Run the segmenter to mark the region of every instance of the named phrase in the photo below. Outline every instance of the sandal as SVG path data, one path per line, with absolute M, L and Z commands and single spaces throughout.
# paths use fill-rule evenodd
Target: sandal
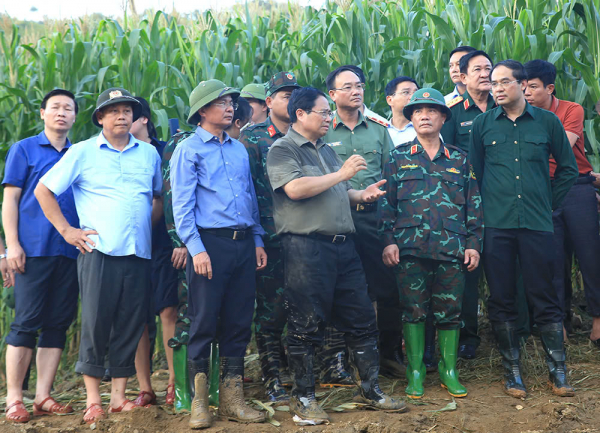
M 34 402 L 33 405 L 33 416 L 41 416 L 57 414 L 64 414 L 71 413 L 74 411 L 71 405 L 62 405 L 57 402 L 51 397 L 48 397 L 42 401 L 39 405 Z M 43 410 L 43 406 L 47 401 L 51 401 L 53 403 L 48 411 Z
M 175 399 L 175 388 L 174 384 L 169 384 L 167 387 L 167 392 L 166 397 L 165 404 L 170 406 L 174 405 Z
M 122 404 L 121 406 L 115 409 L 116 408 L 109 407 L 109 413 L 119 413 L 123 412 L 127 404 L 132 403 L 134 406 L 135 409 L 135 403 L 128 399 L 126 399 Z M 131 410 L 134 408 L 130 409 Z
M 156 394 L 152 391 L 149 392 L 145 391 L 140 391 L 139 395 L 137 397 L 133 402 L 135 406 L 142 407 L 147 407 L 158 404 L 157 403 Z M 150 396 L 150 401 L 146 402 L 145 398 L 146 396 Z
M 30 421 L 31 417 L 25 406 L 21 400 L 18 400 L 13 403 L 5 408 L 6 418 L 9 421 L 16 423 L 26 423 Z M 15 411 L 9 414 L 8 415 L 8 411 L 13 407 L 17 407 Z
M 98 403 L 93 403 L 86 408 L 84 412 L 83 421 L 87 424 L 92 424 L 98 421 L 98 420 L 106 418 L 106 414 L 102 407 L 102 405 Z

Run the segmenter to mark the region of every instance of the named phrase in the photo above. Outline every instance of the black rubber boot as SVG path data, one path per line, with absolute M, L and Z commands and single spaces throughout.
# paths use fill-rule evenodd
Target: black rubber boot
M 194 383 L 193 390 L 196 392 L 191 403 L 191 415 L 188 423 L 190 428 L 195 429 L 201 429 L 210 427 L 212 422 L 209 406 L 208 396 L 209 378 L 209 359 L 203 359 L 196 362 L 188 360 L 188 367 L 190 380 Z
M 338 387 L 354 387 L 354 382 L 351 375 L 346 368 L 347 352 L 344 334 L 337 330 L 331 326 L 327 326 L 325 330 L 324 345 L 319 353 L 320 381 L 321 387 L 329 388 Z
M 355 381 L 359 388 L 359 393 L 354 397 L 355 401 L 367 404 L 374 408 L 386 410 L 392 410 L 400 412 L 404 412 L 409 409 L 403 401 L 391 398 L 380 389 L 378 380 L 379 368 L 379 353 L 375 338 L 374 340 L 352 344 L 350 351 L 351 360 L 355 368 Z
M 499 322 L 492 325 L 496 336 L 500 352 L 502 356 L 502 364 L 505 370 L 505 381 L 504 390 L 506 394 L 516 398 L 526 398 L 526 388 L 522 379 L 519 361 L 520 350 L 519 341 L 516 334 L 516 326 L 510 322 Z
M 574 396 L 574 389 L 568 382 L 565 361 L 563 326 L 561 322 L 539 326 L 542 344 L 547 356 L 546 360 L 549 370 L 549 385 L 555 395 L 566 397 Z
M 380 373 L 387 377 L 393 377 L 395 378 L 404 377 L 406 368 L 402 351 L 402 337 L 398 337 L 396 333 L 386 332 L 380 332 L 379 345 L 380 349 Z
M 289 396 L 283 387 L 280 380 L 280 359 L 281 347 L 280 340 L 271 334 L 256 332 L 256 341 L 260 362 L 263 382 L 268 400 L 276 405 L 289 404 Z
M 423 359 L 427 372 L 434 372 L 438 370 L 438 361 L 436 355 L 436 347 L 435 343 L 436 333 L 436 328 L 434 325 L 434 317 L 432 312 L 430 311 L 427 317 L 425 324 L 425 343 Z
M 316 399 L 315 394 L 314 355 L 314 346 L 288 346 L 288 363 L 293 379 L 293 385 L 291 393 L 290 406 L 290 413 L 297 416 L 303 420 L 311 420 L 318 424 L 329 422 L 329 417 L 325 411 L 320 407 Z

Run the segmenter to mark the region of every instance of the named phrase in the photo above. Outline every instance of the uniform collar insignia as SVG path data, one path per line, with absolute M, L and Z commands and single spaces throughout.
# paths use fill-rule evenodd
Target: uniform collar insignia
M 418 146 L 419 145 L 415 144 L 411 146 L 411 155 L 413 155 L 418 152 Z
M 450 159 L 450 155 L 449 151 L 445 146 L 444 149 L 444 153 L 447 158 Z
M 337 123 L 337 113 L 336 113 L 333 119 L 333 124 L 332 122 L 333 129 L 336 129 L 338 121 Z
M 464 109 L 466 110 L 470 107 L 470 103 L 468 98 L 464 100 Z
M 272 125 L 270 125 L 267 129 L 268 132 L 270 137 L 273 137 L 276 133 L 275 127 Z

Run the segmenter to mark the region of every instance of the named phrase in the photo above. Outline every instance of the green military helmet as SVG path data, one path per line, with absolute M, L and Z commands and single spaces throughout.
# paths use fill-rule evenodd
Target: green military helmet
M 243 87 L 241 91 L 241 96 L 247 99 L 256 99 L 260 100 L 264 102 L 266 98 L 265 88 L 265 84 L 255 83 L 251 83 Z
M 269 81 L 266 86 L 266 96 L 269 97 L 275 93 L 283 88 L 302 88 L 297 82 L 296 78 L 293 73 L 284 71 L 273 75 Z
M 92 114 L 92 122 L 98 127 L 102 128 L 102 125 L 98 122 L 97 113 L 104 108 L 114 104 L 125 103 L 131 103 L 133 110 L 133 119 L 134 123 L 141 115 L 142 109 L 140 102 L 131 95 L 127 90 L 120 88 L 109 88 L 100 94 L 97 100 L 96 108 Z
M 197 111 L 211 102 L 223 96 L 230 95 L 234 101 L 237 99 L 240 94 L 239 90 L 227 86 L 221 81 L 214 79 L 204 81 L 200 82 L 192 92 L 189 97 L 190 113 L 187 122 L 192 125 L 197 125 L 200 121 L 200 116 Z
M 403 110 L 403 114 L 407 120 L 411 118 L 415 105 L 434 105 L 439 107 L 442 112 L 446 114 L 446 123 L 452 116 L 452 112 L 446 105 L 443 95 L 438 90 L 431 88 L 422 88 L 413 94 L 408 104 L 406 104 Z

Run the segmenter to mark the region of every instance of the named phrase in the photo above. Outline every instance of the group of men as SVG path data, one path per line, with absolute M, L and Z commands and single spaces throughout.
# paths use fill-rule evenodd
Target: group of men
M 70 412 L 74 410 L 51 399 L 50 392 L 68 329 L 76 312 L 78 290 L 81 296 L 82 332 L 77 372 L 83 374 L 87 395 L 84 420 L 90 424 L 106 416 L 98 389 L 105 374 L 113 380 L 109 413 L 157 403 L 149 381 L 149 326 L 157 312 L 168 329 L 171 404 L 191 407 L 190 428 L 208 428 L 212 422 L 208 398 L 211 343 L 220 342 L 219 414 L 239 422 L 263 422 L 266 416 L 243 402 L 244 360 L 253 322 L 266 397 L 276 404 L 289 404 L 290 412 L 302 422 L 321 423 L 330 421 L 314 396 L 319 369 L 321 385 L 356 386 L 355 400 L 375 408 L 405 412 L 406 404 L 385 394 L 379 387 L 378 374 L 407 375 L 406 397 L 421 399 L 426 371 L 438 370 L 442 386 L 455 398 L 468 395 L 456 372 L 457 357 L 474 358 L 479 341 L 477 325 L 481 262 L 490 288 L 489 315 L 503 360 L 505 393 L 521 398 L 527 395 L 519 364 L 518 318 L 529 311 L 516 298 L 525 295 L 546 352 L 552 393 L 563 397 L 575 394 L 566 377 L 563 327 L 568 311 L 565 269 L 573 250 L 581 266 L 590 316 L 594 318 L 591 341 L 600 342 L 600 272 L 591 260 L 600 245 L 594 184 L 598 181 L 585 157 L 582 107 L 554 97 L 555 66 L 539 59 L 523 65 L 510 59 L 494 65 L 486 52 L 460 46 L 450 54 L 450 75 L 457 89 L 446 97 L 433 88 L 420 89 L 414 78 L 400 76 L 389 82 L 384 92 L 393 117 L 389 121 L 368 110 L 364 103 L 365 78 L 361 69 L 350 64 L 333 70 L 326 79 L 327 95 L 314 87 L 301 87 L 292 72 L 277 72 L 266 85 L 251 84 L 240 91 L 214 79 L 200 82 L 190 95 L 188 123 L 196 130 L 175 135 L 167 144 L 156 141 L 147 102 L 117 87 L 100 94 L 91 121 L 103 131 L 91 139 L 72 145 L 66 138 L 78 112 L 74 95 L 65 90 L 52 90 L 40 104 L 45 132 L 12 145 L 5 165 L 3 219 L 8 249 L 8 277 L 15 273 L 16 316 L 7 340 L 7 420 L 26 423 L 31 417 L 22 402 L 21 386 L 39 331 L 35 415 Z M 141 393 L 134 403 L 125 398 L 126 379 L 137 371 Z M 441 360 L 436 362 L 436 333 Z

